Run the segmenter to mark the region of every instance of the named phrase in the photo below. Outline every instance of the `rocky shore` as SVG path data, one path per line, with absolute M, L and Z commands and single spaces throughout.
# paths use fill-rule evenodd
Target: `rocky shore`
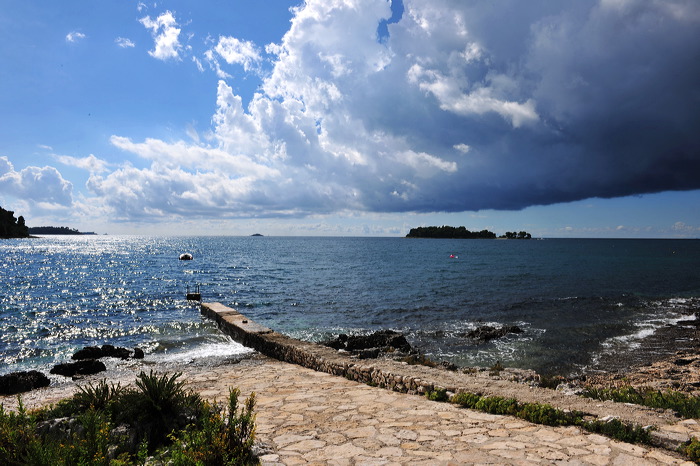
M 600 388 L 620 387 L 626 385 L 637 387 L 648 387 L 661 390 L 672 389 L 700 396 L 700 312 L 680 321 L 658 329 L 651 335 L 641 340 L 635 351 L 629 351 L 622 354 L 614 353 L 603 355 L 590 372 L 578 378 L 578 382 Z

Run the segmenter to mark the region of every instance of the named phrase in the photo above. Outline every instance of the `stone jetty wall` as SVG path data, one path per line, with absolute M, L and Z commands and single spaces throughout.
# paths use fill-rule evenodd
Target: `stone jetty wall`
M 404 363 L 387 359 L 362 359 L 332 348 L 291 338 L 255 323 L 235 310 L 218 303 L 202 303 L 201 312 L 216 321 L 221 329 L 242 344 L 270 357 L 355 381 L 407 394 L 423 394 L 437 390 L 445 390 L 449 400 L 456 393 L 465 392 L 488 396 L 498 396 L 517 399 L 522 402 L 545 403 L 559 409 L 580 411 L 599 419 L 618 419 L 630 425 L 655 426 L 651 433 L 651 444 L 668 449 L 674 450 L 690 438 L 690 430 L 680 424 L 672 411 L 660 411 L 635 405 L 607 402 L 571 395 L 561 391 L 514 383 L 510 377 L 501 375 L 491 376 L 490 371 L 470 373 L 447 371 L 443 369 Z M 692 435 L 700 438 L 700 432 L 693 431 Z M 504 369 L 505 374 L 518 369 Z
M 324 346 L 291 338 L 256 323 L 233 309 L 218 303 L 201 303 L 201 313 L 216 321 L 220 328 L 240 343 L 265 355 L 282 361 L 300 365 L 314 370 L 344 377 L 348 379 L 397 391 L 412 394 L 420 394 L 439 389 L 445 389 L 452 393 L 458 391 L 458 387 L 441 387 L 413 375 L 399 375 L 380 367 L 364 364 L 348 355 Z

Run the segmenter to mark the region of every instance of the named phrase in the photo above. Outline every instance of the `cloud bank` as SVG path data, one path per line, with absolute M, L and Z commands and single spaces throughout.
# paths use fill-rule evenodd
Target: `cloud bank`
M 144 161 L 144 169 L 129 165 L 93 174 L 87 187 L 121 218 L 184 215 L 239 217 L 303 216 L 348 211 L 373 212 L 455 212 L 488 209 L 517 209 L 583 199 L 700 188 L 700 4 L 695 0 L 583 0 L 575 2 L 527 1 L 403 0 L 400 5 L 378 0 L 309 0 L 295 9 L 290 28 L 278 44 L 256 44 L 233 36 L 220 37 L 204 58 L 218 74 L 217 107 L 207 143 L 149 139 L 135 142 L 125 135 L 112 136 L 113 146 Z M 178 58 L 180 28 L 170 11 L 154 20 L 147 16 L 140 21 L 152 31 L 156 44 L 151 56 L 160 59 Z M 267 63 L 259 91 L 253 96 L 237 96 L 219 59 L 258 75 L 263 61 Z
M 47 166 L 43 167 L 29 166 L 17 172 L 7 157 L 0 157 L 0 193 L 7 193 L 22 199 L 30 201 L 43 206 L 65 207 L 71 205 L 73 201 L 72 191 L 73 187 L 69 181 L 65 180 L 56 168 Z

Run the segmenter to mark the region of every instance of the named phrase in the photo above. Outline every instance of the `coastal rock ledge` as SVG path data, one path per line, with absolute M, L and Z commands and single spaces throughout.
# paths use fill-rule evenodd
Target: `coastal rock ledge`
M 351 352 L 362 359 L 371 358 L 376 358 L 380 353 L 397 352 L 405 354 L 410 354 L 413 350 L 403 334 L 392 330 L 381 330 L 368 335 L 353 335 L 341 334 L 335 338 L 321 343 L 325 346 L 340 350 Z

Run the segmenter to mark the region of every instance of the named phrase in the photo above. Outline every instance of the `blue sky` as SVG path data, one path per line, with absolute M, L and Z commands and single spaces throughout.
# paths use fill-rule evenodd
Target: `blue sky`
M 476 230 L 525 230 L 544 237 L 700 237 L 700 134 L 700 4 L 695 0 L 583 0 L 575 2 L 487 0 L 306 0 L 155 1 L 146 2 L 67 0 L 60 2 L 4 2 L 0 20 L 0 206 L 24 216 L 30 226 L 59 225 L 112 234 L 352 235 L 401 236 L 414 226 L 450 224 Z

